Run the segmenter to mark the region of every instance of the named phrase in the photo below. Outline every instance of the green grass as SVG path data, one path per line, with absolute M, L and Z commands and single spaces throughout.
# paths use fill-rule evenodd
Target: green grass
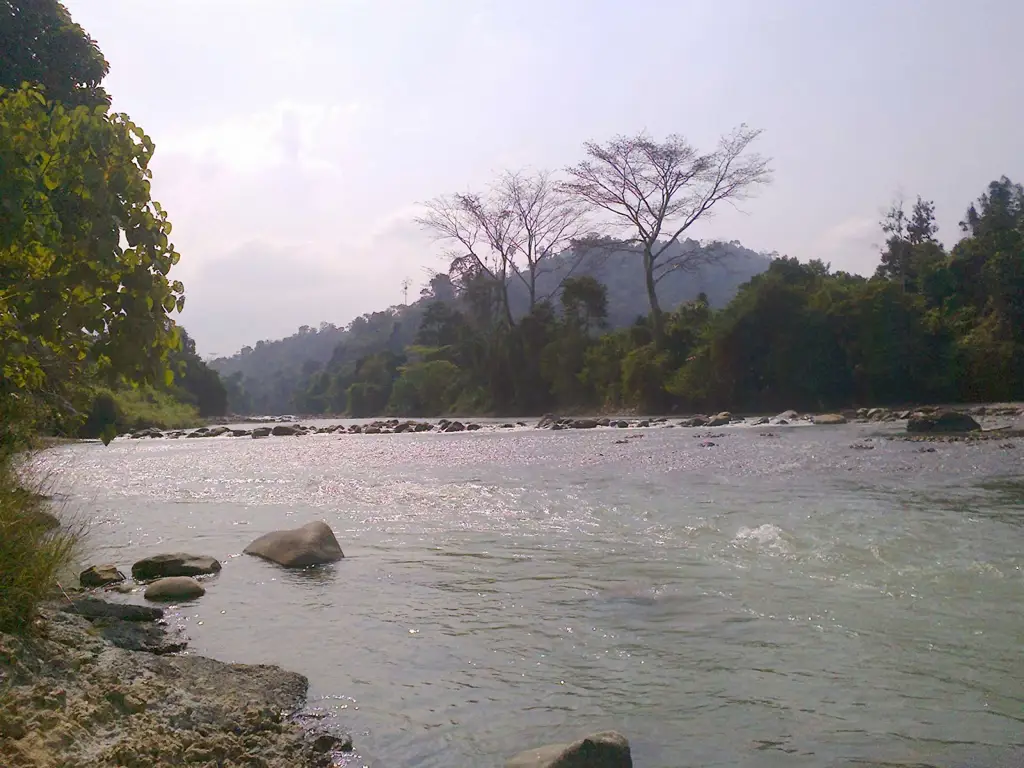
M 55 525 L 56 518 L 48 512 L 46 498 L 36 489 L 26 487 L 13 469 L 11 458 L 0 459 L 0 632 L 23 634 L 30 630 L 39 604 L 59 592 L 58 579 L 69 571 L 84 533 L 82 526 L 66 523 Z

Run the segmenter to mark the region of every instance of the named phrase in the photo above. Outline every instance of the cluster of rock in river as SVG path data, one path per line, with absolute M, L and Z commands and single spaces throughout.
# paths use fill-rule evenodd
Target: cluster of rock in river
M 803 422 L 821 426 L 837 425 L 849 423 L 889 423 L 906 421 L 908 432 L 964 432 L 982 429 L 974 416 L 1024 417 L 1024 407 L 1011 406 L 981 406 L 967 410 L 927 407 L 904 410 L 881 408 L 863 408 L 832 413 L 804 414 L 789 410 L 772 417 L 767 416 L 743 417 L 725 411 L 712 415 L 699 414 L 680 419 L 662 417 L 641 419 L 612 417 L 592 418 L 565 417 L 547 414 L 538 421 L 534 428 L 554 431 L 572 429 L 677 427 L 692 428 L 738 425 L 757 426 L 771 424 L 781 426 Z M 393 418 L 363 424 L 312 426 L 295 423 L 243 428 L 225 426 L 203 427 L 189 431 L 183 430 L 162 431 L 155 428 L 143 429 L 121 436 L 135 439 L 148 438 L 188 438 L 302 436 L 313 434 L 368 435 L 432 432 L 437 433 L 471 432 L 480 430 L 499 431 L 529 428 L 524 421 L 482 425 L 478 423 L 444 419 L 434 422 Z
M 56 613 L 44 612 L 46 642 L 31 652 L 46 655 L 45 664 L 20 665 L 18 660 L 28 655 L 18 639 L 0 635 L 0 679 L 13 679 L 12 697 L 0 708 L 0 762 L 11 767 L 72 764 L 156 766 L 185 763 L 206 766 L 327 766 L 348 763 L 341 755 L 352 750 L 351 738 L 304 727 L 293 715 L 299 711 L 309 685 L 306 678 L 274 667 L 228 664 L 195 656 L 176 656 L 187 644 L 163 625 L 164 610 L 153 606 L 108 602 L 88 593 L 68 600 Z M 189 601 L 205 594 L 202 580 L 223 570 L 214 557 L 173 552 L 143 558 L 131 567 L 132 580 L 145 586 L 144 598 L 153 601 Z M 573 742 L 528 750 L 507 761 L 506 768 L 632 768 L 629 740 L 617 732 L 601 732 Z M 327 523 L 318 520 L 296 529 L 270 532 L 250 543 L 243 552 L 289 568 L 301 568 L 343 560 L 343 550 Z M 82 589 L 122 589 L 126 578 L 114 564 L 92 566 L 79 574 Z M 82 718 L 103 717 L 102 738 L 63 739 L 62 733 L 83 729 Z M 71 648 L 79 655 L 74 670 L 59 657 Z M 46 689 L 61 699 L 39 705 L 38 691 Z

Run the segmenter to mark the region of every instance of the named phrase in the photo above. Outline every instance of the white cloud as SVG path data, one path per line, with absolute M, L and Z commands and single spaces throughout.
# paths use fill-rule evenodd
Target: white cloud
M 339 105 L 303 103 L 281 101 L 264 110 L 243 114 L 231 115 L 218 122 L 161 138 L 160 150 L 170 155 L 190 157 L 200 161 L 216 163 L 234 171 L 248 172 L 283 165 L 307 169 L 337 170 L 342 166 L 342 157 L 353 149 L 352 137 L 366 110 L 357 102 Z

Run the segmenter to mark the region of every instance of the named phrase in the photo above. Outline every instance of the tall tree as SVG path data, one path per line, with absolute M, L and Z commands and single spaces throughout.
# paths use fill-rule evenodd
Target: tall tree
M 664 319 L 657 293 L 657 283 L 671 272 L 696 270 L 722 257 L 722 251 L 701 249 L 672 249 L 680 237 L 698 221 L 712 215 L 717 204 L 723 201 L 737 202 L 746 198 L 759 186 L 771 181 L 769 160 L 750 150 L 761 131 L 742 126 L 721 138 L 715 150 L 702 154 L 681 136 L 671 135 L 659 143 L 644 133 L 633 136 L 618 136 L 603 144 L 588 141 L 584 146 L 588 159 L 567 169 L 569 180 L 562 188 L 587 204 L 610 215 L 612 225 L 628 233 L 627 242 L 637 248 L 641 255 L 656 345 L 662 345 L 664 337 Z
M 896 282 L 904 292 L 919 293 L 922 273 L 932 264 L 943 257 L 942 249 L 935 239 L 938 228 L 935 218 L 934 203 L 918 196 L 910 214 L 906 213 L 903 199 L 899 198 L 891 204 L 880 223 L 881 228 L 886 237 L 885 245 L 881 254 L 881 262 L 876 271 L 876 276 Z
M 518 240 L 517 220 L 498 198 L 476 194 L 455 194 L 438 197 L 426 203 L 424 214 L 416 218 L 416 222 L 438 241 L 446 245 L 444 256 L 450 265 L 450 274 L 464 281 L 486 281 L 497 296 L 505 323 L 510 327 L 514 325 L 509 299 L 508 282 L 513 272 Z
M 42 87 L 47 98 L 72 106 L 88 106 L 109 105 L 110 99 L 100 85 L 108 70 L 108 65 L 96 43 L 72 18 L 65 6 L 56 0 L 0 0 L 0 87 L 15 91 L 24 81 Z
M 499 207 L 510 212 L 513 220 L 512 229 L 514 244 L 513 273 L 526 285 L 531 311 L 537 303 L 537 278 L 547 272 L 551 258 L 571 246 L 585 229 L 585 206 L 561 189 L 548 171 L 540 171 L 532 174 L 507 172 L 501 176 L 494 191 Z M 570 276 L 584 254 L 580 251 L 565 276 Z M 555 286 L 552 295 L 561 286 Z M 549 299 L 550 295 L 539 298 Z

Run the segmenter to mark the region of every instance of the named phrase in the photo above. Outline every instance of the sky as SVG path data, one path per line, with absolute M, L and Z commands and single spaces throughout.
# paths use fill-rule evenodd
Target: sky
M 172 274 L 186 285 L 186 307 L 180 319 L 206 357 L 232 354 L 243 346 L 292 334 L 300 325 L 338 324 L 403 301 L 402 280 L 412 279 L 411 299 L 433 270 L 446 268 L 437 247 L 413 222 L 423 202 L 441 194 L 482 189 L 502 170 L 563 168 L 583 159 L 582 142 L 646 131 L 657 139 L 676 132 L 704 150 L 741 122 L 764 130 L 756 149 L 771 158 L 776 181 L 739 210 L 725 208 L 690 231 L 698 239 L 738 240 L 751 249 L 830 262 L 834 268 L 870 275 L 878 261 L 881 213 L 899 195 L 935 200 L 943 242 L 955 243 L 963 212 L 993 178 L 1024 180 L 1024 82 L 1018 59 L 1024 7 L 1020 0 L 564 0 L 177 0 L 162 3 L 131 0 L 63 0 L 74 17 L 99 44 L 111 66 L 105 84 L 116 110 L 125 112 L 155 140 L 153 195 L 168 211 L 181 261 Z

